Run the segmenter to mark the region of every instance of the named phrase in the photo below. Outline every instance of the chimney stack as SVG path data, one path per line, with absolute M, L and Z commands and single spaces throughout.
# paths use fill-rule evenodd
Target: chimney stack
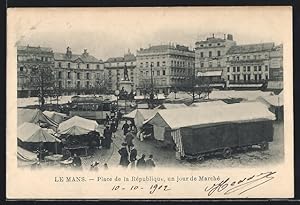
M 232 42 L 233 38 L 233 35 L 231 34 L 227 34 L 227 40 L 231 40 Z
M 69 46 L 67 47 L 66 56 L 69 58 L 73 57 L 72 56 L 72 52 L 70 47 Z
M 226 40 L 226 34 L 224 34 L 224 40 Z
M 213 39 L 214 37 L 214 32 L 212 35 Z

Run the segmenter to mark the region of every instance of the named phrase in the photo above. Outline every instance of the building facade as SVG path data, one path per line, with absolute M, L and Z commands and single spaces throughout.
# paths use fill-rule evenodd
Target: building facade
M 276 46 L 271 50 L 270 55 L 269 76 L 268 87 L 270 89 L 283 89 L 283 44 Z
M 130 80 L 133 84 L 133 90 L 136 90 L 137 80 L 136 63 L 136 59 L 135 55 L 128 51 L 129 52 L 123 56 L 125 57 L 116 57 L 110 58 L 104 63 L 105 73 L 108 89 L 112 91 L 119 90 L 121 89 L 120 85 L 120 81 L 125 79 L 124 78 L 124 71 L 125 67 L 127 68 L 129 81 Z
M 175 88 L 184 86 L 186 84 L 193 72 L 195 57 L 195 53 L 186 46 L 178 45 L 158 45 L 156 46 L 151 46 L 145 49 L 141 48 L 141 49 L 137 51 L 136 63 L 138 72 L 138 81 L 137 88 L 138 94 L 144 94 L 149 87 L 153 87 L 157 93 L 163 93 L 168 94 L 171 90 L 171 88 Z
M 238 87 L 260 88 L 261 86 L 269 80 L 269 76 L 270 64 L 271 59 L 270 54 L 274 47 L 274 43 L 262 43 L 258 44 L 251 44 L 245 45 L 233 46 L 228 50 L 226 58 L 227 66 L 226 73 L 227 87 L 231 88 Z
M 53 69 L 54 67 L 54 54 L 52 49 L 51 48 L 41 47 L 40 46 L 36 47 L 31 46 L 27 45 L 29 46 L 18 46 L 17 49 L 17 97 L 25 97 L 36 96 L 38 95 L 38 91 L 34 88 L 32 83 L 31 80 L 31 76 L 34 75 L 35 70 L 36 70 L 40 68 L 46 68 Z
M 213 33 L 213 37 L 209 37 L 205 40 L 196 42 L 195 45 L 195 64 L 196 72 L 199 73 L 198 76 L 205 76 L 206 78 L 219 79 L 225 79 L 226 75 L 224 71 L 226 67 L 226 56 L 227 52 L 231 47 L 236 45 L 236 43 L 233 39 L 233 36 L 230 34 L 224 34 L 224 38 L 217 38 Z
M 82 54 L 72 54 L 71 48 L 67 47 L 66 53 L 54 53 L 54 57 L 55 65 L 56 86 L 61 90 L 63 95 L 80 94 L 96 94 L 104 85 L 105 80 L 104 71 L 104 64 L 102 60 L 99 60 L 87 52 L 85 48 Z

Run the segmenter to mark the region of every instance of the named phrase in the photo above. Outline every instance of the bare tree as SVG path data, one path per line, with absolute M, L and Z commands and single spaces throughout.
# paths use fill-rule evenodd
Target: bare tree
M 45 97 L 50 94 L 53 90 L 55 82 L 55 77 L 51 68 L 52 67 L 42 65 L 38 65 L 31 68 L 30 79 L 30 85 L 33 89 L 37 91 L 39 98 L 40 96 L 41 106 L 43 107 L 45 103 Z

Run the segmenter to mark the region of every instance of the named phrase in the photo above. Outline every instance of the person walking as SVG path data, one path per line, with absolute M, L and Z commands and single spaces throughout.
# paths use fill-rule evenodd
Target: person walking
M 129 126 L 127 121 L 125 121 L 125 123 L 122 127 L 123 133 L 125 137 L 126 135 L 129 131 Z
M 132 132 L 128 132 L 125 136 L 125 141 L 128 147 L 129 153 L 131 149 L 131 148 L 133 145 L 134 134 Z
M 130 155 L 129 159 L 130 157 L 131 168 L 134 168 L 135 166 L 135 165 L 137 158 L 137 151 L 134 146 L 133 144 L 130 151 Z
M 122 143 L 122 147 L 118 150 L 118 154 L 119 153 L 121 157 L 120 156 L 120 160 L 119 164 L 123 167 L 127 167 L 129 163 L 128 156 L 128 152 L 126 148 L 126 143 Z
M 155 167 L 155 163 L 153 159 L 153 155 L 151 155 L 153 154 L 149 155 L 149 159 L 146 160 L 146 167 L 147 169 L 151 169 Z
M 143 154 L 141 158 L 137 160 L 136 167 L 139 169 L 144 169 L 146 166 L 145 158 L 145 154 Z
M 112 133 L 110 128 L 108 127 L 110 126 L 106 126 L 105 130 L 104 128 L 104 132 L 103 136 L 104 134 L 103 147 L 104 147 L 108 149 L 110 149 L 112 140 L 111 137 L 112 139 Z

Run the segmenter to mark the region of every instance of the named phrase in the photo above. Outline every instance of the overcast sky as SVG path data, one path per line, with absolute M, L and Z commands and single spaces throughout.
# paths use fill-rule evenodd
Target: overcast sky
M 135 54 L 140 47 L 146 48 L 150 45 L 167 44 L 171 42 L 193 47 L 197 40 L 203 40 L 214 33 L 216 37 L 223 37 L 223 34 L 231 33 L 238 44 L 269 42 L 282 43 L 286 34 L 283 28 L 286 24 L 286 20 L 290 18 L 288 10 L 281 8 L 258 7 L 252 8 L 199 8 L 192 8 L 133 8 L 93 9 L 89 8 L 83 9 L 17 9 L 14 16 L 16 32 L 17 45 L 26 45 L 50 47 L 56 52 L 65 52 L 67 45 L 71 47 L 73 53 L 81 53 L 85 47 L 90 54 L 100 59 L 105 60 L 110 57 L 123 56 L 125 52 L 129 49 Z

